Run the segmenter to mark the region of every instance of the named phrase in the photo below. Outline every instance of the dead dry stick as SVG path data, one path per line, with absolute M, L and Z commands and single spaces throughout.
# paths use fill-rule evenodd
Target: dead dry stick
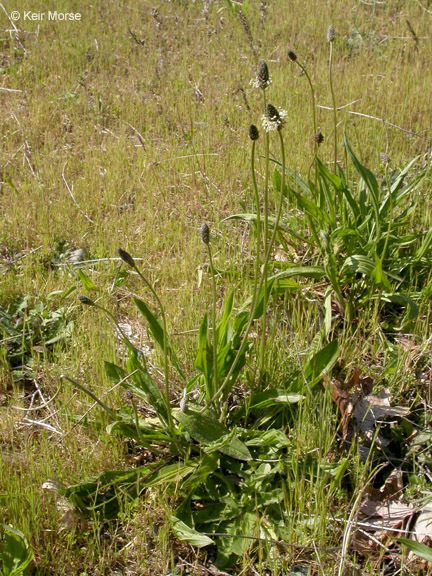
M 0 90 L 3 91 L 13 93 L 21 93 L 24 91 L 19 89 L 15 89 L 4 87 L 0 87 Z
M 141 134 L 134 126 L 127 122 L 125 122 L 127 126 L 128 126 L 133 130 L 137 137 L 137 138 L 141 145 L 141 146 L 145 152 L 146 149 L 145 142 L 143 137 Z
M 337 108 L 339 110 L 343 109 L 342 111 L 348 114 L 354 115 L 362 117 L 380 122 L 385 126 L 387 126 L 396 129 L 413 136 L 425 138 L 426 137 L 421 134 L 430 130 L 423 130 L 420 132 L 414 132 L 394 124 L 389 122 L 384 119 L 358 112 L 346 110 L 344 110 L 342 106 Z M 318 108 L 332 111 L 334 107 L 330 107 L 319 105 L 317 105 Z
M 47 407 L 58 395 L 62 387 L 58 387 L 57 391 L 55 393 L 50 399 L 46 401 L 44 399 L 38 387 L 38 390 L 40 395 L 43 400 L 43 404 L 32 407 L 26 408 L 21 407 L 12 405 L 11 408 L 21 411 L 28 412 L 41 410 Z
M 32 149 L 26 138 L 24 131 L 20 122 L 15 113 L 12 113 L 11 116 L 14 119 L 18 126 L 23 138 L 24 142 L 24 157 L 29 167 L 32 174 L 32 176 L 36 178 L 36 174 L 32 164 L 30 158 L 32 154 Z
M 432 14 L 432 11 L 428 9 L 418 0 L 416 0 L 418 4 L 423 10 L 429 14 Z
M 43 428 L 48 430 L 58 435 L 63 436 L 63 433 L 52 426 L 43 422 L 39 421 L 32 420 L 24 417 L 23 421 L 24 423 L 42 427 Z
M 16 27 L 14 22 L 10 17 L 8 13 L 2 3 L 0 3 L 0 8 L 2 9 L 6 16 L 12 28 L 15 33 L 15 37 L 21 48 L 22 50 L 25 55 L 27 51 L 21 41 L 18 28 Z
M 62 171 L 62 178 L 69 193 L 73 201 L 78 209 L 81 213 L 90 223 L 95 224 L 95 223 L 82 209 L 78 203 L 75 198 L 72 190 L 65 178 L 65 172 L 66 164 L 65 164 Z

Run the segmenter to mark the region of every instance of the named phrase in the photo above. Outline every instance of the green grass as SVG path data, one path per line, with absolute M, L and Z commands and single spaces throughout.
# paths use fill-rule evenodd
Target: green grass
M 197 331 L 205 312 L 212 318 L 212 285 L 207 252 L 198 235 L 203 221 L 210 225 L 212 258 L 217 280 L 217 315 L 231 289 L 236 288 L 235 309 L 250 296 L 254 275 L 255 252 L 253 228 L 234 220 L 220 222 L 232 214 L 256 211 L 250 168 L 249 124 L 261 125 L 262 95 L 248 84 L 262 59 L 268 63 L 273 84 L 267 89 L 267 100 L 289 112 L 284 132 L 287 167 L 306 179 L 315 154 L 309 83 L 286 54 L 291 48 L 308 71 L 315 90 L 317 125 L 325 137 L 318 154 L 330 171 L 334 162 L 334 128 L 328 66 L 327 28 L 331 23 L 336 31 L 332 57 L 333 86 L 338 107 L 353 103 L 338 111 L 338 161 L 352 180 L 355 174 L 342 148 L 344 131 L 360 160 L 381 180 L 387 174 L 379 153 L 390 155 L 389 171 L 419 156 L 413 175 L 430 162 L 430 79 L 427 73 L 432 56 L 429 16 L 418 2 L 367 3 L 337 0 L 330 8 L 319 1 L 270 2 L 263 27 L 258 2 L 243 3 L 258 58 L 251 51 L 242 24 L 225 1 L 212 2 L 205 18 L 204 3 L 180 1 L 152 3 L 95 3 L 81 7 L 63 1 L 46 3 L 44 10 L 82 11 L 82 22 L 17 22 L 19 37 L 9 32 L 11 25 L 0 8 L 1 83 L 0 218 L 0 306 L 16 319 L 15 302 L 28 296 L 25 324 L 38 331 L 31 312 L 42 305 L 48 316 L 63 306 L 74 325 L 72 335 L 50 345 L 24 334 L 27 381 L 13 381 L 9 342 L 2 342 L 0 360 L 0 510 L 6 522 L 24 532 L 34 553 L 33 574 L 164 574 L 183 559 L 198 567 L 206 561 L 205 550 L 195 551 L 171 537 L 169 518 L 182 499 L 182 483 L 166 489 L 150 488 L 137 500 L 123 503 L 120 520 L 109 522 L 90 516 L 78 530 L 60 529 L 62 512 L 56 509 L 56 494 L 41 487 L 49 478 L 72 486 L 109 469 L 132 469 L 150 457 L 132 441 L 104 432 L 109 420 L 97 406 L 77 425 L 94 401 L 59 377 L 66 373 L 114 409 L 131 403 L 123 389 L 110 392 L 103 361 L 121 364 L 124 351 L 104 315 L 77 304 L 76 295 L 83 292 L 131 326 L 141 345 L 154 346 L 132 298 L 148 296 L 133 270 L 113 289 L 118 263 L 117 248 L 128 249 L 163 301 L 168 330 L 187 379 L 194 377 Z M 282 507 L 287 511 L 286 546 L 273 547 L 265 541 L 239 555 L 238 574 L 269 571 L 276 576 L 302 562 L 326 575 L 338 571 L 343 522 L 372 470 L 358 460 L 355 444 L 345 453 L 350 465 L 340 485 L 330 486 L 328 469 L 342 458 L 335 437 L 340 420 L 327 392 L 303 403 L 288 423 L 290 464 Z M 406 290 L 410 294 L 422 289 L 419 315 L 403 329 L 411 347 L 391 333 L 402 318 L 397 307 L 381 318 L 373 305 L 361 307 L 355 325 L 338 327 L 339 361 L 334 373 L 344 379 L 355 367 L 374 378 L 376 388 L 390 386 L 397 401 L 410 406 L 415 427 L 430 423 L 431 385 L 418 379 L 430 369 L 427 353 L 430 340 L 430 277 L 424 277 L 420 288 L 413 276 Z M 314 285 L 295 295 L 270 298 L 267 320 L 266 382 L 281 384 L 326 342 L 322 333 L 324 288 Z M 403 229 L 427 231 L 431 225 L 431 186 L 429 174 L 414 193 L 419 207 Z M 318 263 L 319 250 L 294 243 L 284 245 L 283 258 L 303 264 Z M 84 288 L 67 255 L 82 247 L 90 261 L 81 268 L 98 289 Z M 283 223 L 302 234 L 307 227 L 295 201 L 284 207 Z M 262 133 L 255 159 L 260 191 L 265 169 Z M 241 397 L 257 377 L 251 369 L 235 391 Z M 60 387 L 59 393 L 47 407 L 27 413 L 14 409 L 48 401 Z M 371 557 L 363 573 L 380 574 L 384 565 Z M 31 8 L 21 0 L 3 3 L 7 12 Z M 270 138 L 270 157 L 280 160 L 278 138 Z M 181 391 L 177 377 L 172 403 L 178 406 Z M 163 367 L 163 354 L 155 349 L 151 361 Z M 423 463 L 415 459 L 408 473 L 417 475 Z M 395 430 L 402 444 L 413 430 Z M 271 185 L 269 197 L 272 209 L 279 193 Z M 350 552 L 347 565 L 363 560 Z M 340 522 L 329 530 L 329 520 L 334 514 Z

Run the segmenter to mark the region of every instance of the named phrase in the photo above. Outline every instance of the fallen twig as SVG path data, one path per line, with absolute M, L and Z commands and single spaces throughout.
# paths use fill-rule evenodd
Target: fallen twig
M 69 193 L 73 201 L 77 207 L 78 209 L 87 220 L 93 224 L 95 224 L 95 223 L 82 209 L 78 203 L 75 198 L 72 190 L 68 184 L 66 180 L 64 171 L 66 166 L 66 164 L 65 164 L 62 171 L 62 178 Z
M 358 112 L 347 110 L 343 110 L 345 113 L 362 117 L 366 118 L 380 122 L 384 125 L 396 129 L 413 136 L 422 137 L 422 133 L 430 130 L 423 130 L 420 132 L 414 132 L 389 122 L 387 120 L 370 115 Z M 333 107 L 321 106 L 323 105 L 317 105 L 318 108 L 333 111 Z M 343 107 L 339 108 L 336 109 L 340 111 Z

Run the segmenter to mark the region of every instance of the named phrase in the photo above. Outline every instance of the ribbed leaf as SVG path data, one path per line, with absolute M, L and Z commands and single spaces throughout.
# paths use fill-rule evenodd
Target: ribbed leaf
M 178 540 L 189 543 L 191 545 L 199 548 L 207 546 L 215 543 L 208 536 L 201 534 L 197 531 L 186 524 L 174 516 L 171 516 L 172 528 L 174 534 Z
M 432 562 L 432 549 L 428 546 L 422 543 L 407 539 L 403 538 L 396 539 L 403 545 L 419 557 L 423 558 L 429 562 Z
M 115 384 L 122 380 L 128 373 L 122 368 L 105 360 L 104 364 L 105 372 L 109 381 Z
M 97 288 L 90 278 L 79 268 L 76 268 L 82 286 L 88 290 L 96 291 L 98 290 Z
M 153 338 L 155 342 L 164 353 L 164 328 L 158 319 L 150 310 L 144 301 L 137 298 L 134 298 L 135 305 L 146 320 Z M 170 359 L 180 375 L 184 378 L 184 375 L 170 341 L 168 334 L 165 334 L 166 340 L 166 351 Z
M 320 279 L 325 276 L 325 272 L 324 267 L 318 266 L 290 266 L 288 269 L 273 276 L 269 279 L 272 280 L 279 281 L 285 278 L 290 278 L 298 276 L 308 278 Z
M 177 411 L 173 413 L 174 418 L 183 426 L 193 439 L 205 446 L 209 446 L 214 443 L 223 440 L 217 450 L 231 457 L 241 460 L 251 460 L 251 455 L 246 445 L 235 436 L 230 434 L 230 431 L 221 423 L 217 420 L 209 416 L 190 410 L 183 412 Z M 230 437 L 226 444 L 224 441 L 224 437 Z

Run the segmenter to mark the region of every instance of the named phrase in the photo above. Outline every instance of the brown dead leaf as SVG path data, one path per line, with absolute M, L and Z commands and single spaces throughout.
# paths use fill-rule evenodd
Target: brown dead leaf
M 403 475 L 401 469 L 394 469 L 390 474 L 386 480 L 384 484 L 379 491 L 383 498 L 383 500 L 393 500 L 400 497 L 403 489 Z
M 395 501 L 388 500 L 384 501 L 371 500 L 367 499 L 362 504 L 359 511 L 359 519 L 362 523 L 362 527 L 369 532 L 378 532 L 399 528 L 403 525 L 404 521 L 415 513 L 417 509 L 414 505 L 404 503 L 399 500 Z
M 359 384 L 361 374 L 361 370 L 359 368 L 355 368 L 349 375 L 347 380 L 346 389 L 349 390 L 353 388 L 357 388 Z
M 361 371 L 358 367 L 349 374 L 345 388 L 346 390 L 350 390 L 354 388 L 361 391 L 364 396 L 368 395 L 372 392 L 374 384 L 374 380 L 369 376 L 365 376 L 361 377 Z
M 423 543 L 430 546 L 432 542 L 432 507 L 427 507 L 422 509 L 417 519 L 414 527 L 414 531 L 413 540 Z
M 360 379 L 360 385 L 363 395 L 368 396 L 372 392 L 374 385 L 374 381 L 371 377 L 367 376 Z
M 366 499 L 362 504 L 359 510 L 358 519 L 358 526 L 353 532 L 350 545 L 352 549 L 370 558 L 374 557 L 377 554 L 382 554 L 382 550 L 383 544 L 386 548 L 389 542 L 396 537 L 395 530 L 402 530 L 407 521 L 416 511 L 416 507 L 399 501 L 391 501 L 383 502 L 379 500 Z
M 362 433 L 362 442 L 359 447 L 360 455 L 363 461 L 367 459 L 373 441 L 381 448 L 386 446 L 390 443 L 385 437 L 378 433 L 376 429 L 379 424 L 384 423 L 386 418 L 390 417 L 397 418 L 405 416 L 409 413 L 409 408 L 398 406 L 391 406 L 391 395 L 389 389 L 384 389 L 375 395 L 371 394 L 374 384 L 372 377 L 361 377 L 360 369 L 353 369 L 345 384 L 336 379 L 328 380 L 324 374 L 323 385 L 329 388 L 332 399 L 338 408 L 342 418 L 342 444 L 355 434 Z M 348 391 L 354 388 L 353 393 Z
M 351 537 L 350 544 L 350 548 L 354 551 L 364 556 L 366 556 L 371 560 L 372 558 L 376 558 L 379 553 L 379 545 L 376 540 L 364 531 L 360 529 L 355 529 Z
M 328 384 L 333 402 L 337 405 L 343 418 L 349 410 L 350 403 L 349 394 L 344 388 L 341 382 L 333 378 Z
M 62 513 L 62 514 L 59 520 L 60 525 L 59 532 L 66 530 L 67 531 L 72 531 L 78 528 L 84 529 L 86 525 L 86 519 L 82 513 L 74 508 L 72 504 L 65 498 L 58 493 L 60 489 L 65 487 L 63 484 L 55 480 L 48 480 L 42 485 L 42 489 L 48 490 L 54 492 L 56 496 L 57 510 Z
M 346 391 L 341 382 L 336 379 L 332 379 L 327 383 L 326 375 L 324 375 L 324 385 L 328 385 L 332 399 L 338 408 L 342 417 L 342 444 L 347 440 L 349 424 L 351 418 L 353 406 L 350 400 L 348 392 Z
M 402 501 L 401 494 L 403 487 L 402 470 L 394 469 L 380 489 L 368 486 L 365 491 L 365 497 L 359 508 L 357 519 L 358 524 L 353 533 L 351 547 L 358 552 L 369 557 L 375 553 L 382 553 L 382 546 L 388 546 L 389 542 L 394 540 L 397 535 L 401 535 L 408 522 L 418 510 L 416 506 Z
M 363 397 L 357 394 L 353 399 L 354 409 L 353 414 L 357 424 L 356 430 L 370 434 L 372 439 L 376 425 L 383 422 L 386 417 L 401 417 L 406 416 L 409 412 L 409 408 L 398 406 L 391 406 L 390 402 L 391 398 L 391 392 L 387 389 L 383 389 L 376 395 L 370 395 Z

